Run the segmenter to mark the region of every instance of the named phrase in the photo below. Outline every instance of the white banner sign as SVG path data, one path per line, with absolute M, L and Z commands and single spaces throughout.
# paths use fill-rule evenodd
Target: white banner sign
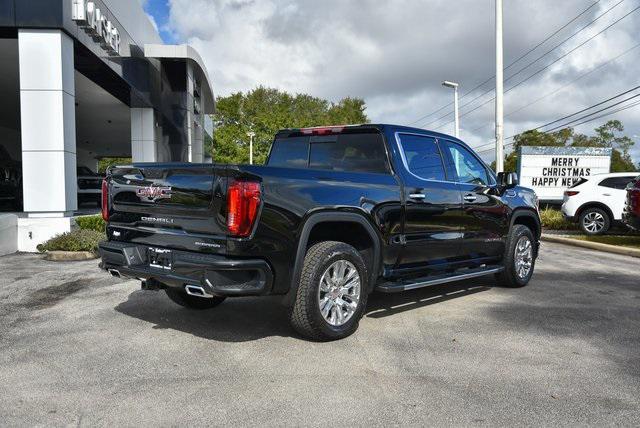
M 611 161 L 611 148 L 581 147 L 557 147 L 525 146 L 520 149 L 518 177 L 519 176 L 520 185 L 531 188 L 535 191 L 539 199 L 545 201 L 561 201 L 565 190 L 581 177 L 588 177 L 596 174 L 609 173 Z

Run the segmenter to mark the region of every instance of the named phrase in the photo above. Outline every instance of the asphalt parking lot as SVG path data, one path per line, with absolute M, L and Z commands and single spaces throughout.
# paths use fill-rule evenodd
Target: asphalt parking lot
M 523 289 L 494 288 L 491 279 L 452 284 L 395 295 L 374 295 L 358 332 L 346 340 L 329 343 L 310 343 L 295 336 L 288 326 L 285 312 L 275 298 L 229 299 L 214 311 L 194 312 L 171 303 L 162 292 L 141 291 L 136 281 L 117 280 L 98 270 L 96 261 L 63 263 L 47 262 L 34 255 L 0 256 L 0 420 L 3 425 L 265 425 L 621 425 L 640 425 L 640 260 L 545 243 L 531 284 Z

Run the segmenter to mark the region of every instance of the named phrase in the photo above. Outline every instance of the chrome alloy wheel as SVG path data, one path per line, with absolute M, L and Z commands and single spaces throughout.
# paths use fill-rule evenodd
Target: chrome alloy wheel
M 318 291 L 318 302 L 320 311 L 324 319 L 332 326 L 341 326 L 351 319 L 357 308 L 360 300 L 361 286 L 360 276 L 357 270 L 353 264 L 346 260 L 338 260 L 330 265 L 323 274 L 320 280 L 320 285 Z
M 598 212 L 591 212 L 584 216 L 583 225 L 586 230 L 592 233 L 597 233 L 603 230 L 605 224 L 605 220 L 602 214 Z
M 533 258 L 533 249 L 531 241 L 528 236 L 521 236 L 517 242 L 515 250 L 515 258 L 514 256 L 515 269 L 517 276 L 521 279 L 527 278 L 532 268 Z

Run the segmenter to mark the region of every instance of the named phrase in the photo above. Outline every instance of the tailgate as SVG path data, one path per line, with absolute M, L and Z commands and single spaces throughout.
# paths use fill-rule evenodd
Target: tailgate
M 217 253 L 223 253 L 226 248 L 226 190 L 227 184 L 226 167 L 211 165 L 177 164 L 136 164 L 132 166 L 111 168 L 109 179 L 109 193 L 110 207 L 109 228 L 108 232 L 110 239 L 156 246 Z

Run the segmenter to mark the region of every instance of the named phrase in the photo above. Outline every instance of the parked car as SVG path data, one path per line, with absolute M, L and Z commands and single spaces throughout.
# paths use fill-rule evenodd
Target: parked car
M 629 227 L 637 231 L 640 231 L 640 176 L 638 176 L 628 184 L 626 189 L 626 194 L 625 207 L 623 211 L 623 222 Z
M 0 201 L 6 208 L 18 211 L 22 211 L 23 197 L 21 163 L 12 159 L 4 147 L 0 146 Z
M 94 172 L 86 166 L 77 166 L 77 189 L 78 205 L 85 202 L 93 202 L 100 206 L 101 200 L 101 193 L 103 176 Z
M 180 305 L 198 309 L 213 308 L 230 296 L 283 294 L 292 326 L 305 337 L 321 340 L 339 339 L 353 333 L 365 311 L 368 294 L 374 290 L 391 293 L 487 275 L 496 275 L 498 283 L 511 287 L 522 287 L 531 280 L 538 251 L 541 228 L 535 192 L 517 185 L 515 173 L 496 175 L 467 145 L 453 137 L 420 129 L 388 125 L 361 125 L 353 126 L 283 130 L 276 135 L 266 165 L 209 165 L 145 163 L 110 168 L 103 185 L 103 216 L 107 221 L 107 241 L 100 244 L 101 266 L 113 275 L 142 279 L 144 289 L 164 289 L 169 298 Z
M 619 173 L 599 174 L 581 178 L 564 192 L 562 211 L 563 215 L 569 220 L 577 223 L 583 232 L 589 235 L 600 235 L 606 233 L 614 223 L 622 221 L 622 215 L 626 194 L 625 188 L 637 175 L 637 173 L 626 173 Z

